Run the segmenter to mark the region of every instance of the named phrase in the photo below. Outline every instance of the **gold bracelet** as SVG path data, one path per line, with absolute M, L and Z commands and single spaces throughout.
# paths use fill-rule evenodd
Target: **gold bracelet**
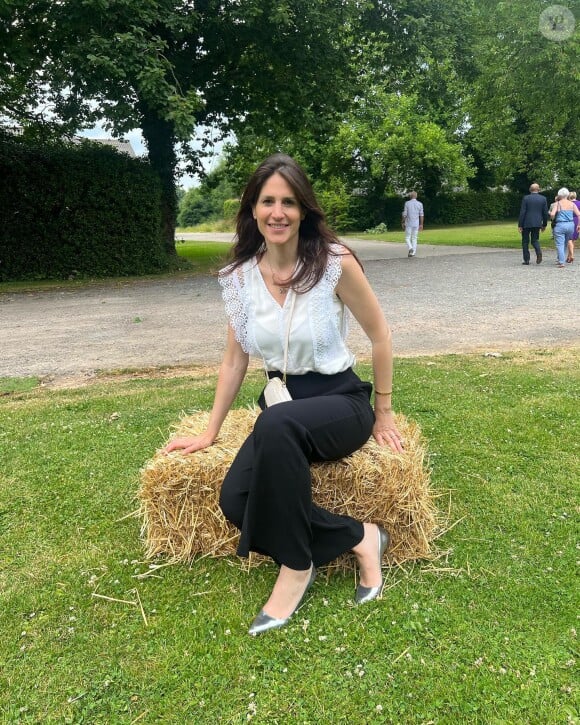
M 392 390 L 387 392 L 382 392 L 375 389 L 374 391 L 375 395 L 381 395 L 385 396 L 390 395 L 392 394 Z

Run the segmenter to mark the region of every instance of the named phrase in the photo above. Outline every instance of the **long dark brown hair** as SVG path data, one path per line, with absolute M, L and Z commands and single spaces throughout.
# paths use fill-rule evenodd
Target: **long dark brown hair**
M 260 259 L 265 251 L 265 242 L 253 216 L 253 209 L 256 205 L 263 186 L 273 174 L 278 173 L 292 188 L 304 216 L 299 229 L 298 257 L 301 262 L 292 278 L 290 286 L 297 291 L 306 292 L 316 285 L 322 277 L 327 265 L 329 255 L 337 254 L 330 246 L 335 243 L 344 245 L 327 225 L 324 214 L 318 203 L 311 184 L 303 169 L 292 157 L 281 153 L 277 153 L 264 160 L 250 178 L 243 192 L 236 221 L 237 240 L 231 251 L 231 269 L 235 269 L 246 261 L 255 257 Z M 359 262 L 358 258 L 351 249 L 347 247 Z

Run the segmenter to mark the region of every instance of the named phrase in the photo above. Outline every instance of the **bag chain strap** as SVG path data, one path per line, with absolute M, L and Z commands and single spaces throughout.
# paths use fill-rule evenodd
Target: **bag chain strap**
M 286 385 L 288 352 L 290 332 L 291 322 L 296 298 L 296 294 L 292 288 L 289 292 L 292 297 L 290 309 L 287 322 L 285 338 L 284 353 L 284 364 L 282 374 L 282 381 L 284 385 Z M 266 377 L 269 380 L 268 372 L 265 361 L 263 358 Z

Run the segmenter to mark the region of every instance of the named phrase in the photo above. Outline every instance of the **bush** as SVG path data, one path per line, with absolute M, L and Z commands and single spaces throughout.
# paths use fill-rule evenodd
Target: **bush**
M 355 225 L 355 221 L 352 215 L 351 202 L 351 197 L 346 189 L 345 185 L 340 182 L 335 181 L 331 188 L 319 190 L 317 194 L 319 203 L 325 214 L 327 222 L 331 228 L 339 232 L 353 229 Z
M 432 198 L 420 198 L 424 206 L 426 220 L 429 225 L 446 224 L 463 224 L 487 221 L 500 221 L 517 218 L 521 202 L 521 195 L 513 192 L 487 192 L 464 192 L 440 194 Z M 351 195 L 343 212 L 344 218 L 349 220 L 351 230 L 360 230 L 383 224 L 392 230 L 400 227 L 403 208 L 406 198 L 399 196 L 380 197 L 370 195 Z
M 386 224 L 382 222 L 372 228 L 367 229 L 365 233 L 378 234 L 384 234 L 388 232 L 388 228 Z
M 240 199 L 226 199 L 223 204 L 223 216 L 224 220 L 228 222 L 233 223 L 236 218 L 238 212 L 240 207 Z
M 161 215 L 161 188 L 158 178 L 145 161 L 130 158 L 109 148 L 86 144 L 78 146 L 29 142 L 3 134 L 0 138 L 0 207 L 2 214 L 0 229 L 0 280 L 35 279 L 64 279 L 73 276 L 97 277 L 134 275 L 155 272 L 168 268 L 169 260 L 163 246 Z

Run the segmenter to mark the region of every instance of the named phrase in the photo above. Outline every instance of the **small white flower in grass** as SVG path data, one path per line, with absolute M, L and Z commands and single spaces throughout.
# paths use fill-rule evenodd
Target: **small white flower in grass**
M 329 602 L 326 598 L 323 598 L 323 606 L 328 606 Z
M 229 635 L 231 634 L 231 630 L 230 629 L 226 629 L 225 631 L 225 635 Z
M 507 669 L 503 667 L 500 667 L 499 669 L 499 673 L 503 675 L 507 674 Z
M 412 609 L 416 611 L 419 609 L 419 605 L 418 603 L 414 603 L 412 606 Z
M 282 669 L 282 671 L 283 673 L 287 673 L 288 671 L 288 667 L 287 669 L 286 667 Z
M 21 633 L 21 637 L 25 637 L 27 634 L 27 632 L 26 631 L 22 631 Z
M 303 631 L 306 631 L 308 628 L 310 623 L 308 619 L 303 619 L 301 623 L 301 624 Z
M 345 674 L 346 677 L 351 678 L 353 677 L 353 675 L 351 671 L 346 671 Z
M 318 639 L 320 640 L 318 641 L 324 641 L 328 638 L 327 637 L 326 635 L 319 635 Z
M 531 677 L 535 677 L 536 675 L 536 670 L 535 666 L 529 670 L 529 674 Z
M 477 658 L 473 664 L 474 667 L 480 667 L 483 663 L 484 660 L 483 657 L 479 657 L 478 660 Z
M 376 704 L 375 711 L 378 712 L 382 712 L 383 708 L 382 705 L 378 704 L 377 706 Z

